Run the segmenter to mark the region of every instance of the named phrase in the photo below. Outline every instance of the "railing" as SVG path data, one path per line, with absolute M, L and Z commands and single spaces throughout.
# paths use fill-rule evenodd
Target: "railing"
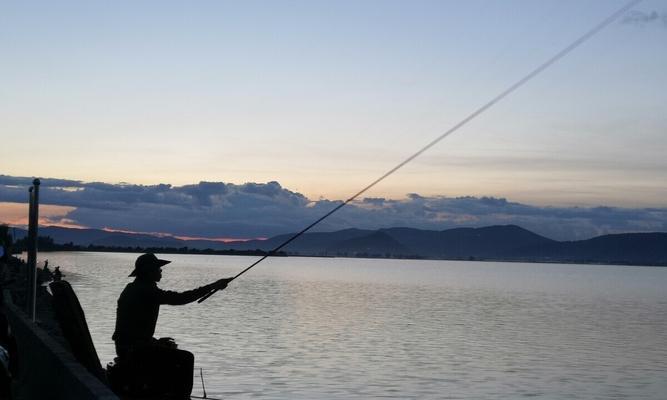
M 39 204 L 39 193 L 40 179 L 34 179 L 33 184 L 29 189 L 29 225 L 28 232 L 27 279 L 27 295 L 26 310 L 30 319 L 35 323 L 36 311 L 37 270 L 37 254 L 38 232 Z

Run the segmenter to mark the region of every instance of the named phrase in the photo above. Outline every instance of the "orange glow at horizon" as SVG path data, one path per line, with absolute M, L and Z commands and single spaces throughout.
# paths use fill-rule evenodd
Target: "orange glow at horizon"
M 195 240 L 200 240 L 215 241 L 227 243 L 242 242 L 246 242 L 252 240 L 264 240 L 269 239 L 265 237 L 249 238 L 214 238 L 200 237 L 178 236 L 172 236 L 175 238 L 188 241 Z
M 226 243 L 239 242 L 244 242 L 252 240 L 264 240 L 268 239 L 264 237 L 250 238 L 214 238 L 210 237 L 188 236 L 180 236 L 167 233 L 159 232 L 143 232 L 128 230 L 118 229 L 107 227 L 102 228 L 102 230 L 108 232 L 113 232 L 133 234 L 141 234 L 160 237 L 169 237 L 173 238 L 187 241 L 198 240 L 202 240 L 220 242 Z
M 71 220 L 66 218 L 68 213 L 76 209 L 76 207 L 45 204 L 40 204 L 39 209 L 39 225 L 46 226 L 52 226 L 81 229 L 86 227 L 78 224 Z M 15 226 L 28 226 L 28 203 L 0 202 L 0 223 Z
M 39 211 L 39 226 L 50 226 L 77 229 L 89 229 L 90 227 L 78 224 L 70 219 L 66 218 L 67 214 L 76 209 L 76 207 L 45 204 L 40 204 Z M 0 202 L 0 224 L 5 224 L 11 226 L 24 227 L 28 225 L 28 203 Z M 250 238 L 225 238 L 193 236 L 179 236 L 168 233 L 160 232 L 143 232 L 105 227 L 100 229 L 109 232 L 115 232 L 133 234 L 142 234 L 160 237 L 171 237 L 185 241 L 200 240 L 214 241 L 226 243 L 241 242 L 252 240 L 264 240 L 268 239 L 264 237 Z

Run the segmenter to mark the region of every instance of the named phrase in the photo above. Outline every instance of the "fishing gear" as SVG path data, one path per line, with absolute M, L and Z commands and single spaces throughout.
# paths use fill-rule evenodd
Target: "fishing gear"
M 441 141 L 471 121 L 532 79 L 588 40 L 623 14 L 643 0 L 632 0 L 622 7 L 607 17 L 584 34 L 537 67 L 529 73 L 504 90 L 432 141 L 375 180 L 355 194 L 334 208 L 299 232 L 295 234 L 233 277 L 229 282 L 234 280 L 270 256 L 275 255 L 278 251 L 334 213 L 383 180 Z M 215 289 L 198 300 L 200 304 L 219 289 Z

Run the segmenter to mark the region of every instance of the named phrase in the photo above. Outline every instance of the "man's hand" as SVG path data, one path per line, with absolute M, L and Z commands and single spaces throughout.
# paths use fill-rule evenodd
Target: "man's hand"
M 226 288 L 229 282 L 233 280 L 233 278 L 224 278 L 217 281 L 212 284 L 212 289 L 214 289 L 221 290 Z
M 162 347 L 170 348 L 174 349 L 177 348 L 177 345 L 172 337 L 164 337 L 162 338 L 157 339 L 157 344 Z

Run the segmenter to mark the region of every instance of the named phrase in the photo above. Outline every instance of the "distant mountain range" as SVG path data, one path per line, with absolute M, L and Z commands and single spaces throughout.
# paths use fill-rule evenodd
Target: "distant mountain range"
M 287 254 L 309 256 L 405 258 L 484 260 L 628 264 L 635 265 L 667 265 L 667 233 L 630 233 L 605 235 L 586 240 L 574 241 L 556 241 L 539 235 L 515 225 L 504 225 L 479 228 L 460 228 L 437 231 L 408 228 L 394 228 L 375 230 L 349 229 L 332 232 L 322 232 L 306 233 L 283 249 Z M 236 250 L 272 250 L 293 234 L 280 235 L 264 240 L 254 240 L 239 242 L 224 242 L 208 240 L 182 240 L 176 238 L 89 229 L 75 229 L 56 227 L 41 227 L 39 235 L 51 237 L 58 244 L 72 243 L 76 245 L 85 246 L 180 249 L 187 247 L 191 249 Z M 17 239 L 25 236 L 25 230 L 15 229 Z

